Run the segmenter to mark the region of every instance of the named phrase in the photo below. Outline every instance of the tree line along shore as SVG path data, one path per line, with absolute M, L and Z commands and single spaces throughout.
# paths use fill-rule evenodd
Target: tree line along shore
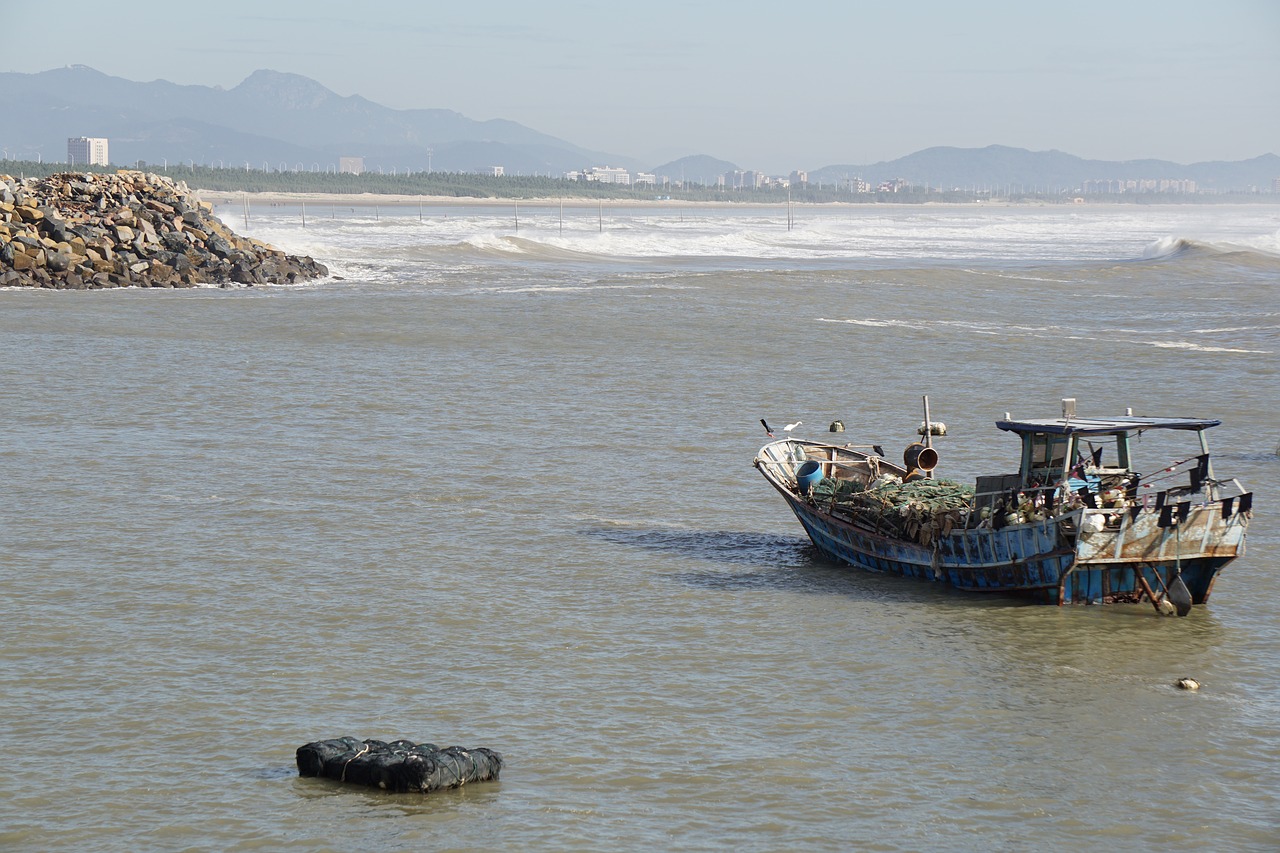
M 909 184 L 897 190 L 856 193 L 830 182 L 787 187 L 725 188 L 693 182 L 688 185 L 625 185 L 538 176 L 507 175 L 497 176 L 473 173 L 419 172 L 391 174 L 244 168 L 218 168 L 187 162 L 140 164 L 141 168 L 203 190 L 235 193 L 399 196 L 418 198 L 455 199 L 461 201 L 542 199 L 584 202 L 655 201 L 714 202 L 724 204 L 826 204 L 835 203 L 884 204 L 967 203 L 993 201 L 1013 203 L 1071 203 L 1081 198 L 1092 203 L 1180 204 L 1277 202 L 1276 195 L 1236 193 L 1209 195 L 1162 193 L 1082 195 L 1074 190 L 999 187 L 945 190 Z M 72 170 L 97 174 L 114 174 L 118 166 L 70 166 L 66 164 L 0 160 L 0 171 L 27 177 L 43 177 Z

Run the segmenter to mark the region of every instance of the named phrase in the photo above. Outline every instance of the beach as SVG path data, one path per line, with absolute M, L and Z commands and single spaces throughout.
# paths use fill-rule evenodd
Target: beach
M 667 199 L 589 199 L 578 197 L 555 198 L 547 197 L 522 199 L 363 193 L 331 193 L 232 192 L 228 191 L 196 190 L 203 200 L 216 204 L 239 203 L 247 196 L 253 204 L 276 206 L 310 204 L 317 205 L 411 207 L 421 205 L 447 207 L 479 206 L 484 207 L 500 206 L 509 207 L 514 203 L 535 207 L 557 207 L 594 208 L 601 205 L 635 208 L 667 208 L 683 206 L 734 207 L 733 202 L 678 201 Z
M 510 207 L 514 204 L 536 207 L 597 208 L 601 206 L 624 208 L 659 209 L 695 208 L 728 210 L 758 208 L 784 209 L 788 207 L 823 209 L 858 208 L 891 210 L 895 209 L 1005 207 L 1044 207 L 1044 201 L 987 201 L 971 203 L 929 202 L 919 204 L 863 201 L 810 203 L 778 201 L 773 202 L 700 200 L 615 198 L 551 197 L 509 198 L 485 198 L 452 196 L 361 193 L 248 192 L 195 189 L 202 199 L 214 204 L 240 204 L 247 197 L 252 204 L 274 206 L 310 204 L 315 205 L 413 207 L 418 205 L 448 207 Z M 1094 206 L 1113 207 L 1111 203 L 1075 203 L 1071 206 Z

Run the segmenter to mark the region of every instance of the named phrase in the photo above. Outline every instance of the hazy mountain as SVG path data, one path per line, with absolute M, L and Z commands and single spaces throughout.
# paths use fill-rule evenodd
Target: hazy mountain
M 650 170 L 654 174 L 660 179 L 666 178 L 675 183 L 684 180 L 701 184 L 714 185 L 719 177 L 738 168 L 735 164 L 706 155 L 694 155 L 681 158 Z
M 559 174 L 602 164 L 652 172 L 665 179 L 710 184 L 737 166 L 708 155 L 689 156 L 651 169 L 631 157 L 588 150 L 505 119 L 476 121 L 454 111 L 433 109 L 393 110 L 361 96 L 340 96 L 305 76 L 258 70 L 232 89 L 176 84 L 161 80 L 140 83 L 106 75 L 85 66 L 70 66 L 34 74 L 0 73 L 0 112 L 6 119 L 0 133 L 0 155 L 20 159 L 65 160 L 67 137 L 107 136 L 112 163 L 124 165 L 139 161 L 172 167 L 182 163 L 315 170 L 333 169 L 339 156 L 363 156 L 368 170 L 484 171 L 499 165 L 509 174 Z M 1086 181 L 1127 180 L 1192 180 L 1200 190 L 1269 190 L 1280 173 L 1280 157 L 1270 153 L 1247 161 L 1179 164 L 1156 160 L 1115 162 L 1087 160 L 1058 151 L 1037 152 L 995 145 L 979 149 L 929 148 L 892 161 L 861 165 L 832 165 L 809 170 L 809 182 L 831 184 L 856 176 L 874 184 L 895 179 L 942 189 L 992 187 L 1077 189 Z
M 628 157 L 591 151 L 507 120 L 476 121 L 450 110 L 392 110 L 360 96 L 339 96 L 315 81 L 299 75 L 259 70 L 232 89 L 178 85 L 162 80 L 140 83 L 109 76 L 84 66 L 71 66 L 34 74 L 0 73 L 0 110 L 13 119 L 0 142 L 11 156 L 35 159 L 34 151 L 47 160 L 64 160 L 68 136 L 103 136 L 109 138 L 112 163 L 197 161 L 276 166 L 279 162 L 331 168 L 339 156 L 365 156 L 367 168 L 472 171 L 500 165 L 509 173 L 554 173 L 608 163 L 638 170 L 642 164 Z
M 901 178 L 912 184 L 944 189 L 1015 185 L 1027 188 L 1079 188 L 1087 181 L 1128 180 L 1194 180 L 1200 190 L 1248 190 L 1252 188 L 1269 191 L 1272 181 L 1280 176 L 1280 158 L 1273 154 L 1236 162 L 1210 162 L 1185 165 L 1159 160 L 1107 161 L 1087 160 L 1058 151 L 1034 152 L 1022 149 L 994 145 L 979 149 L 934 147 L 894 160 L 865 165 L 833 165 L 809 172 L 809 182 L 833 183 L 857 176 L 873 184 Z

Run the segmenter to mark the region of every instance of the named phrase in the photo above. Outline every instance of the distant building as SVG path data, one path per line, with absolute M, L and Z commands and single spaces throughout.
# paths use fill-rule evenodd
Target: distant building
M 67 139 L 67 161 L 69 165 L 108 165 L 108 138 L 100 138 L 79 137 Z
M 1280 194 L 1280 176 L 1272 180 L 1272 192 L 1275 193 Z
M 723 175 L 721 185 L 733 189 L 759 189 L 768 185 L 772 185 L 773 181 L 764 172 L 753 170 L 734 170 Z
M 363 157 L 339 157 L 339 173 L 358 175 L 362 174 L 364 170 L 364 161 Z
M 1155 179 L 1129 180 L 1109 179 L 1111 180 L 1088 180 L 1083 183 L 1083 192 L 1090 194 L 1161 193 L 1194 194 L 1198 193 L 1198 184 L 1193 180 Z
M 493 177 L 503 177 L 505 173 L 504 166 L 498 165 L 491 167 Z
M 579 180 L 591 181 L 612 184 L 631 185 L 631 174 L 624 168 L 605 167 L 594 167 L 584 170 L 581 174 Z
M 807 171 L 797 170 L 790 173 L 790 185 L 804 185 L 808 184 L 808 178 Z
M 634 184 L 639 185 L 648 185 L 652 186 L 656 185 L 657 179 L 655 174 L 639 172 L 635 175 Z

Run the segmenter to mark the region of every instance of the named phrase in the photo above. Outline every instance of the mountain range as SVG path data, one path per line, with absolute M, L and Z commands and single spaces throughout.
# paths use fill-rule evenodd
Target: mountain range
M 294 74 L 259 69 L 232 89 L 165 82 L 133 82 L 77 64 L 34 74 L 0 72 L 0 112 L 8 117 L 0 131 L 4 159 L 65 160 L 67 137 L 108 137 L 113 164 L 197 162 L 201 164 L 318 171 L 334 168 L 339 156 L 363 156 L 366 169 L 471 172 L 502 166 L 507 174 L 544 174 L 555 177 L 570 171 L 605 165 L 652 173 L 671 179 L 710 183 L 739 166 L 706 154 L 655 166 L 625 155 L 590 150 L 508 120 L 473 121 L 456 111 L 433 109 L 394 110 L 357 95 L 341 97 L 316 81 Z M 997 145 L 976 149 L 932 147 L 895 160 L 868 164 L 837 164 L 808 169 L 809 182 L 832 184 L 857 177 L 874 184 L 895 179 L 942 188 L 1014 185 L 1071 188 L 1090 180 L 1191 180 L 1202 190 L 1269 191 L 1280 174 L 1280 157 L 1270 153 L 1246 161 L 1179 164 L 1157 160 L 1117 161 L 1086 160 L 1060 151 L 1037 152 Z

